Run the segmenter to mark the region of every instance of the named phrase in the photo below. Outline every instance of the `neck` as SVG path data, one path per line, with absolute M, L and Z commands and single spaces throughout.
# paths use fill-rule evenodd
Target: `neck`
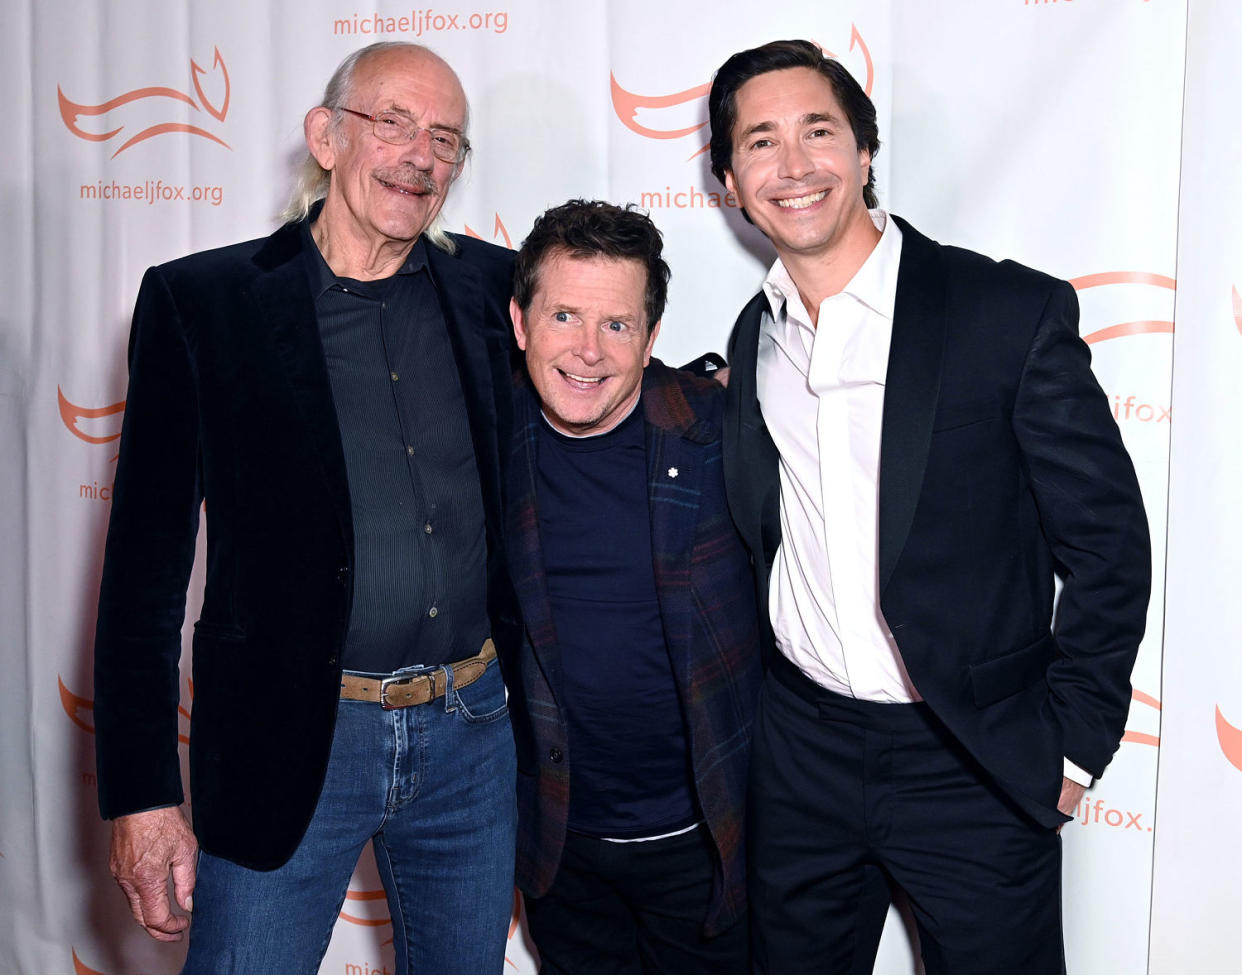
M 881 232 L 876 226 L 867 210 L 860 208 L 846 232 L 838 239 L 819 251 L 808 253 L 777 253 L 797 288 L 804 307 L 810 317 L 812 325 L 817 325 L 819 306 L 825 299 L 841 292 L 869 257 L 881 238 Z
M 312 237 L 329 268 L 339 277 L 346 277 L 364 281 L 390 277 L 401 268 L 417 240 L 369 239 L 341 230 L 342 222 L 333 218 L 326 203 L 323 210 L 311 227 Z

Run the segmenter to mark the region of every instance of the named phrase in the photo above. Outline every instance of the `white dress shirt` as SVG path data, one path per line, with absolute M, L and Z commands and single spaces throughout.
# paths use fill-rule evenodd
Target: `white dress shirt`
M 883 398 L 901 244 L 901 230 L 880 210 L 871 215 L 882 235 L 876 247 L 843 290 L 821 302 L 815 327 L 789 274 L 778 258 L 763 285 L 771 310 L 762 320 L 758 349 L 757 390 L 763 417 L 780 454 L 781 540 L 769 582 L 771 616 L 778 648 L 815 682 L 842 695 L 878 702 L 907 703 L 920 700 L 880 611 L 878 599 L 878 474 Z
M 844 289 L 821 302 L 814 326 L 794 283 L 779 258 L 762 285 L 771 311 L 763 315 L 758 346 L 757 391 L 763 417 L 779 453 L 781 540 L 770 577 L 770 614 L 778 649 L 818 685 L 849 697 L 883 703 L 908 703 L 921 700 L 878 605 L 878 478 L 884 392 L 901 251 L 901 230 L 879 209 L 870 214 L 882 237 Z M 1092 776 L 1066 761 L 1065 775 L 1087 786 Z

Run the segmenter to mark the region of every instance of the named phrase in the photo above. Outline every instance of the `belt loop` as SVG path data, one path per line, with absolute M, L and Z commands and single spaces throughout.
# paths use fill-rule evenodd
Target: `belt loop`
M 440 668 L 444 671 L 446 681 L 444 697 L 444 706 L 446 714 L 454 714 L 457 708 L 457 704 L 454 686 L 454 678 L 453 665 L 447 664 Z

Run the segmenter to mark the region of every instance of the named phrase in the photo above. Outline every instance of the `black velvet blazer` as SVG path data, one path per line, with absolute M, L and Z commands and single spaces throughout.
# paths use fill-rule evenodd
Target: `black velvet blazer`
M 138 296 L 129 347 L 129 387 L 106 550 L 95 645 L 95 706 L 99 800 L 105 818 L 182 801 L 177 715 L 182 626 L 200 509 L 205 504 L 207 555 L 204 603 L 194 631 L 190 774 L 194 829 L 204 850 L 250 867 L 271 870 L 289 859 L 310 820 L 325 773 L 339 696 L 340 652 L 350 613 L 353 536 L 346 468 L 297 225 L 286 225 L 268 238 L 201 253 L 148 270 Z M 492 633 L 503 659 L 515 644 L 516 618 L 500 542 L 502 477 L 498 444 L 509 440 L 511 252 L 476 240 L 457 237 L 458 253 L 427 248 L 466 399 L 485 508 Z
M 1145 626 L 1151 567 L 1148 526 L 1134 470 L 1105 397 L 1091 371 L 1089 347 L 1078 337 L 1078 303 L 1071 285 L 1009 261 L 998 263 L 970 251 L 939 245 L 896 217 L 903 235 L 882 418 L 878 511 L 880 606 L 915 686 L 941 720 L 1028 815 L 1050 827 L 1067 819 L 1056 810 L 1065 758 L 1099 776 L 1118 746 L 1129 709 L 1131 671 Z M 757 342 L 766 298 L 761 292 L 743 309 L 731 337 L 725 430 L 725 471 L 731 512 L 755 560 L 762 635 L 767 653 L 773 652 L 768 612 L 768 580 L 780 537 L 778 452 L 765 426 L 756 391 Z M 1054 628 L 1054 572 L 1064 579 Z

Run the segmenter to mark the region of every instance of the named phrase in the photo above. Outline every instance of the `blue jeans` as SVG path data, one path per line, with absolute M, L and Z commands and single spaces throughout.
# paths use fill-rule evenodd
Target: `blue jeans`
M 325 784 L 309 828 L 293 857 L 281 868 L 268 872 L 251 870 L 203 852 L 200 856 L 188 955 L 181 975 L 252 975 L 261 971 L 313 975 L 319 968 L 360 853 L 370 840 L 390 905 L 398 975 L 485 975 L 502 972 L 513 896 L 516 811 L 514 790 L 515 754 L 499 668 L 493 660 L 482 677 L 460 691 L 450 683 L 443 699 L 388 712 L 375 703 L 341 700 Z

